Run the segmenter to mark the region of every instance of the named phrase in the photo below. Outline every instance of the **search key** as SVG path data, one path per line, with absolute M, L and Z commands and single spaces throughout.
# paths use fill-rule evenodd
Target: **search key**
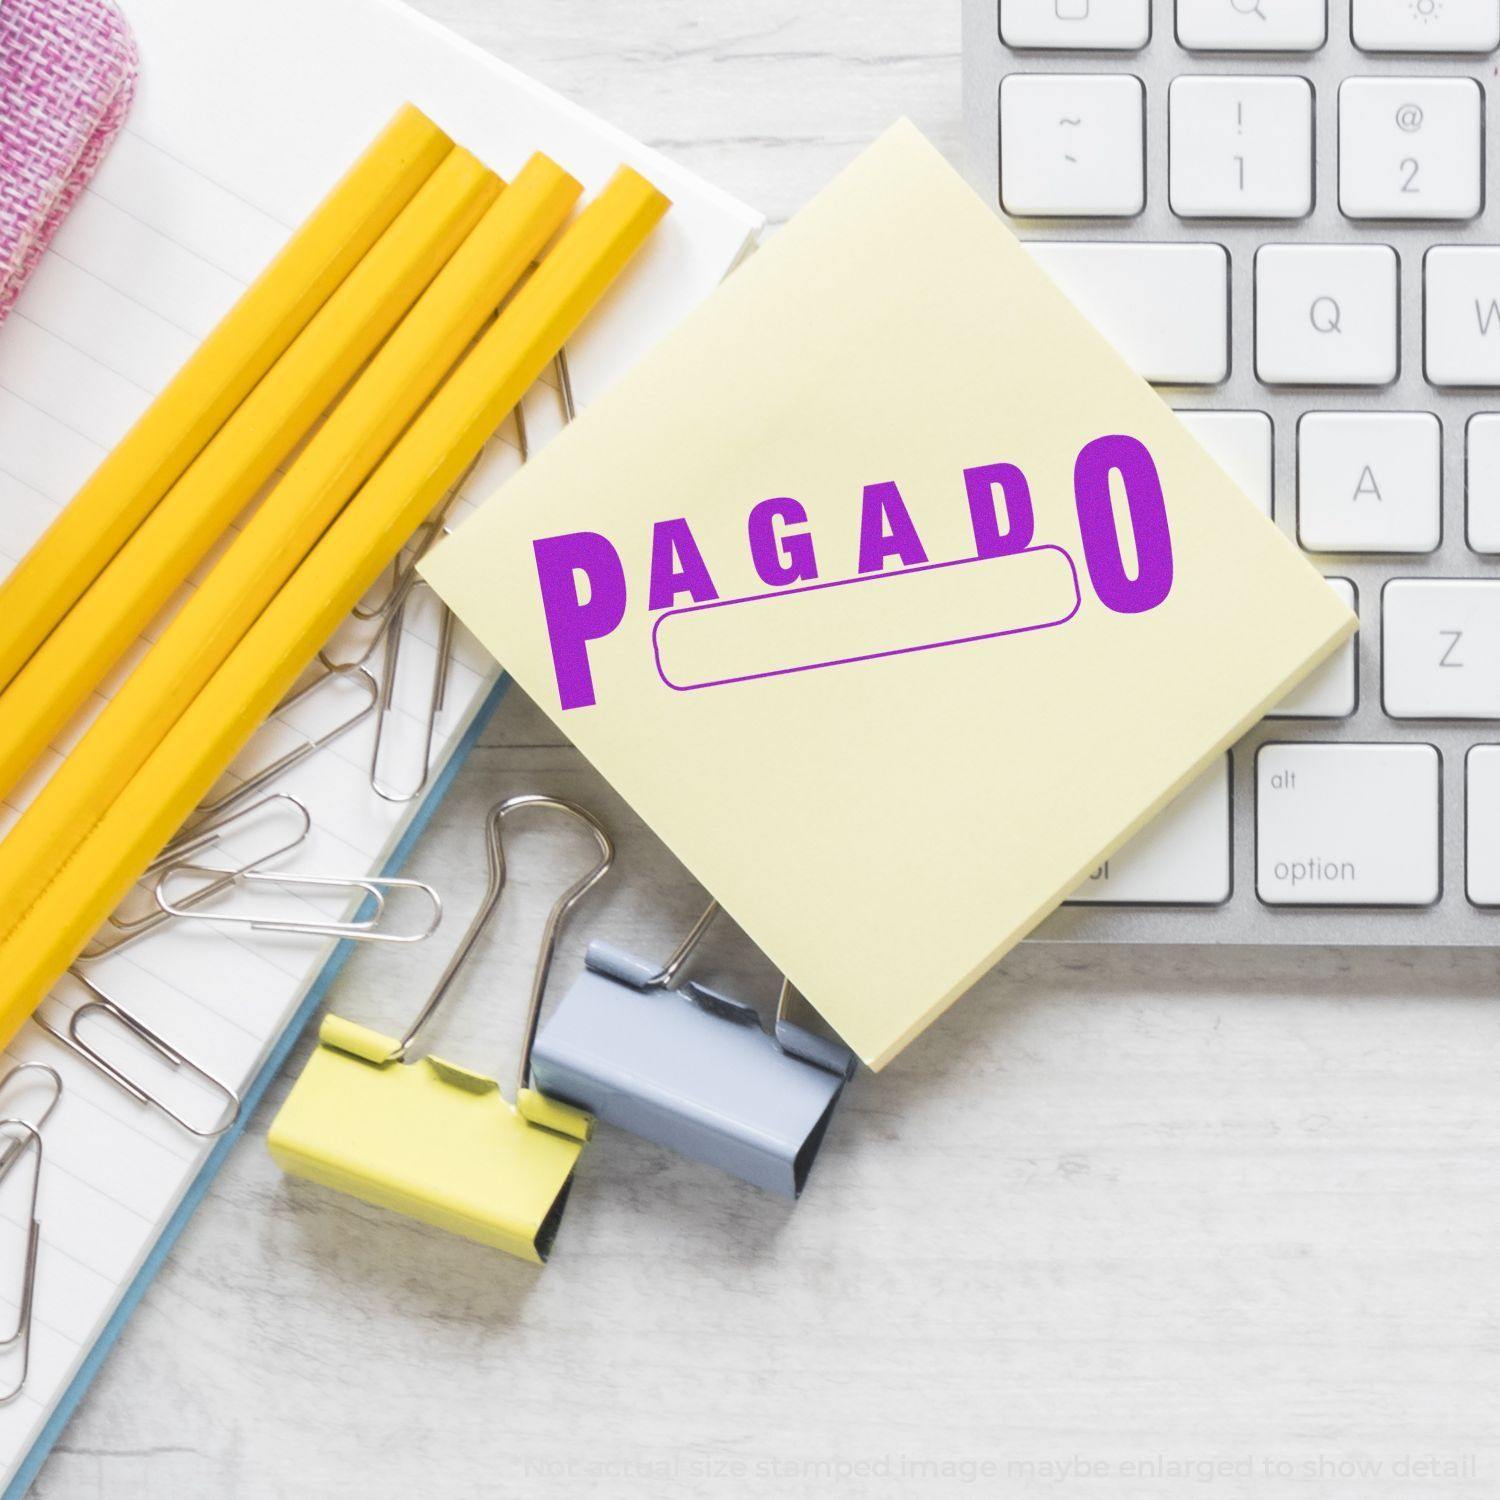
M 1310 52 L 1323 48 L 1327 39 L 1327 0 L 1177 0 L 1177 32 L 1180 45 L 1194 50 L 1277 52 L 1283 51 Z
M 1398 375 L 1398 267 L 1395 252 L 1388 246 L 1267 245 L 1257 252 L 1255 274 L 1256 369 L 1259 380 L 1271 385 L 1386 385 Z

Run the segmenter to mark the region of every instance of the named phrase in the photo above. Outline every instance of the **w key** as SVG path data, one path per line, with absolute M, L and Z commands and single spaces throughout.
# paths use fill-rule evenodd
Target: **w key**
M 1436 580 L 1400 579 L 1387 582 L 1383 596 L 1383 692 L 1385 712 L 1398 718 L 1500 719 L 1500 580 Z
M 1424 262 L 1426 329 L 1424 334 L 1427 380 L 1442 387 L 1500 387 L 1500 246 L 1482 245 L 1436 246 L 1428 251 Z

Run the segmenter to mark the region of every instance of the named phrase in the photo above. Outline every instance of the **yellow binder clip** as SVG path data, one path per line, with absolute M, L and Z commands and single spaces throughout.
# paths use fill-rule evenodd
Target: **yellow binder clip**
M 563 920 L 612 866 L 614 845 L 595 819 L 576 804 L 528 793 L 493 806 L 486 821 L 489 882 L 483 902 L 431 994 L 400 1041 L 330 1014 L 322 1020 L 317 1047 L 268 1133 L 270 1154 L 284 1171 L 540 1264 L 550 1251 L 583 1144 L 592 1134 L 592 1117 L 543 1097 L 530 1086 L 530 1057 L 558 934 Z M 507 876 L 501 824 L 522 809 L 546 809 L 582 822 L 598 844 L 599 860 L 558 898 L 547 918 L 533 975 L 514 1106 L 504 1098 L 495 1079 L 431 1055 L 407 1064 L 406 1053 L 445 997 L 499 903 Z

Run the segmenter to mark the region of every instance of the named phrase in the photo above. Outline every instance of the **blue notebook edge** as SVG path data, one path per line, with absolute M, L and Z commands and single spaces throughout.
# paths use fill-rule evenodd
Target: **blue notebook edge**
M 317 1012 L 355 945 L 347 939 L 336 946 L 259 1071 L 243 1095 L 239 1115 L 233 1126 L 219 1138 L 167 1223 L 7 1488 L 2 1500 L 21 1500 L 40 1470 L 144 1294 L 206 1194 L 226 1158 L 243 1135 L 245 1127 L 313 1015 Z M 498 707 L 510 682 L 503 675 L 485 700 L 380 873 L 391 877 L 399 872 Z

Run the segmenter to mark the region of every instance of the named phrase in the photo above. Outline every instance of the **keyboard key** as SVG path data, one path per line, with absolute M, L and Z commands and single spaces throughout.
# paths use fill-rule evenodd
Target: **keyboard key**
M 1345 80 L 1339 91 L 1339 174 L 1341 210 L 1348 217 L 1390 219 L 1470 219 L 1482 212 L 1483 95 L 1473 79 L 1354 78 Z
M 1310 551 L 1420 553 L 1434 551 L 1441 541 L 1441 427 L 1431 413 L 1329 412 L 1305 414 L 1298 426 L 1298 534 L 1301 545 Z
M 1079 904 L 1178 904 L 1217 905 L 1227 900 L 1231 893 L 1231 860 L 1229 759 L 1227 755 L 1172 801 L 1153 821 L 1091 875 L 1069 900 Z
M 1000 96 L 1001 196 L 1006 213 L 1019 216 L 1130 216 L 1140 213 L 1145 204 L 1144 88 L 1135 77 L 1036 74 L 1007 76 L 1002 82 Z
M 1273 451 L 1272 422 L 1266 413 L 1254 411 L 1212 411 L 1178 410 L 1177 415 L 1188 430 L 1231 478 L 1269 519 L 1272 514 L 1273 488 Z
M 1500 414 L 1477 414 L 1469 420 L 1466 434 L 1467 508 L 1467 539 L 1469 547 L 1476 552 L 1500 554 Z
M 1271 245 L 1262 247 L 1256 257 L 1256 360 L 1259 379 L 1272 385 L 1385 385 L 1395 380 L 1398 373 L 1398 272 L 1395 252 L 1386 246 Z
M 1373 52 L 1413 52 L 1484 53 L 1500 47 L 1500 0 L 1352 0 L 1352 30 L 1356 47 Z
M 1440 897 L 1440 759 L 1435 749 L 1425 744 L 1264 744 L 1257 756 L 1257 892 L 1270 905 L 1339 905 L 1426 906 Z
M 1466 760 L 1466 878 L 1468 899 L 1477 905 L 1500 906 L 1500 745 L 1476 745 L 1469 749 Z
M 1268 718 L 1344 718 L 1353 714 L 1357 706 L 1357 636 L 1337 649 L 1333 656 L 1287 695 Z M 1358 613 L 1357 592 L 1351 581 L 1340 578 L 1329 578 L 1328 583 L 1350 609 Z
M 1382 612 L 1383 698 L 1386 713 L 1397 718 L 1500 719 L 1500 580 L 1463 580 L 1392 579 L 1384 586 Z
M 1492 246 L 1434 247 L 1426 254 L 1424 270 L 1426 319 L 1425 348 L 1427 379 L 1436 385 L 1500 387 L 1500 248 Z
M 1145 46 L 1150 38 L 1150 0 L 1000 0 L 1000 33 L 1005 44 L 1017 49 L 1038 48 L 1114 50 L 1136 50 Z
M 1300 218 L 1310 213 L 1313 205 L 1313 98 L 1311 86 L 1304 78 L 1178 77 L 1170 87 L 1170 199 L 1173 212 L 1184 217 Z
M 1163 384 L 1208 385 L 1225 381 L 1229 371 L 1229 293 L 1227 252 L 1220 245 L 1081 242 L 1031 242 L 1028 247 L 1048 274 L 1145 379 Z
M 1314 51 L 1324 46 L 1327 36 L 1326 0 L 1177 0 L 1177 32 L 1180 45 L 1193 50 L 1259 51 Z

